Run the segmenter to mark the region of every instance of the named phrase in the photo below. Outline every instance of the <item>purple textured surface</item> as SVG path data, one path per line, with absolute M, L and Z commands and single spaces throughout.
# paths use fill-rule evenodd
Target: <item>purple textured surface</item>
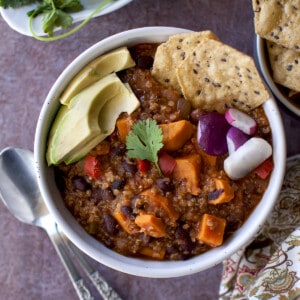
M 252 56 L 254 49 L 254 38 L 253 15 L 251 1 L 231 0 L 208 1 L 202 0 L 135 0 L 131 3 L 114 13 L 94 19 L 85 27 L 73 36 L 51 43 L 39 42 L 30 37 L 23 36 L 9 28 L 0 16 L 0 131 L 0 149 L 11 146 L 33 149 L 33 144 L 36 122 L 43 102 L 52 84 L 65 67 L 84 50 L 100 40 L 112 34 L 132 28 L 157 25 L 182 27 L 193 30 L 202 30 L 211 29 L 224 42 Z M 65 271 L 58 258 L 45 232 L 38 228 L 21 223 L 14 218 L 0 201 L 0 298 L 8 300 L 39 299 L 76 299 L 76 294 Z M 222 270 L 221 265 L 193 275 L 170 279 L 159 279 L 139 278 L 115 271 L 91 261 L 96 268 L 118 292 L 125 299 L 155 299 L 159 300 L 194 299 L 216 299 Z M 280 106 L 287 134 L 288 146 L 287 151 L 289 156 L 300 152 L 299 136 L 300 130 L 300 119 Z

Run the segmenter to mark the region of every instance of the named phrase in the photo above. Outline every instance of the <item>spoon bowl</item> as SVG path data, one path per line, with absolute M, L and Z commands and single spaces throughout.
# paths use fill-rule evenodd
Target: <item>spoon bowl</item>
M 76 255 L 83 269 L 104 299 L 108 299 L 121 300 L 117 294 L 100 275 L 86 260 L 81 252 L 76 248 L 71 243 L 58 228 L 52 216 L 49 212 L 40 193 L 35 173 L 34 162 L 34 157 L 32 152 L 28 150 L 9 147 L 0 152 L 0 195 L 5 205 L 12 214 L 19 220 L 25 223 L 38 226 L 44 229 L 48 234 L 65 268 L 78 295 L 79 299 L 88 300 L 93 299 L 90 292 L 70 258 L 68 254 L 68 248 Z
M 47 215 L 48 211 L 41 196 L 34 171 L 34 162 L 32 152 L 26 149 L 6 148 L 0 154 L 0 194 L 3 200 L 3 202 L 10 212 L 19 220 L 25 223 L 39 225 L 39 219 L 43 216 Z

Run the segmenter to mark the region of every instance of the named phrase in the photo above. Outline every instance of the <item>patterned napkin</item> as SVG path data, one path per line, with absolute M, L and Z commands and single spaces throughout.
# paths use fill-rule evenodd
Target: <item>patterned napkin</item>
M 244 249 L 240 250 L 225 261 L 224 260 L 222 278 L 219 293 L 219 300 L 238 299 L 277 299 L 281 300 L 288 299 L 300 299 L 300 155 L 291 157 L 287 161 L 286 172 L 283 185 L 282 190 L 274 208 L 259 236 L 248 246 Z

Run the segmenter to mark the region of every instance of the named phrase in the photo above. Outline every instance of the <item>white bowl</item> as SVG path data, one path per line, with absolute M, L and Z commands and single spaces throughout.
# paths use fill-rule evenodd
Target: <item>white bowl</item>
M 278 85 L 273 81 L 271 68 L 269 62 L 268 53 L 267 51 L 265 39 L 261 38 L 260 36 L 256 35 L 255 42 L 255 48 L 256 56 L 259 67 L 260 70 L 266 82 L 273 93 L 278 100 L 290 110 L 296 114 L 296 115 L 300 116 L 300 102 L 298 103 L 288 98 L 286 94 L 280 89 Z
M 270 179 L 269 187 L 264 194 L 263 198 L 243 226 L 237 231 L 221 246 L 205 253 L 184 261 L 153 261 L 127 257 L 121 255 L 107 248 L 92 237 L 81 227 L 66 208 L 54 181 L 53 169 L 48 167 L 45 158 L 47 135 L 54 117 L 60 105 L 59 96 L 73 76 L 84 66 L 92 60 L 105 52 L 123 45 L 128 46 L 143 42 L 163 42 L 171 35 L 187 31 L 183 29 L 166 27 L 148 27 L 126 31 L 104 39 L 85 51 L 68 66 L 59 77 L 48 94 L 40 114 L 37 126 L 35 139 L 34 152 L 38 182 L 43 197 L 50 211 L 61 228 L 74 244 L 95 260 L 111 268 L 134 275 L 146 277 L 165 278 L 187 275 L 204 270 L 218 264 L 251 241 L 261 229 L 278 196 L 280 191 L 285 169 L 286 152 L 285 147 L 285 137 L 280 114 L 273 97 L 264 104 L 264 108 L 272 128 L 274 157 L 275 167 Z

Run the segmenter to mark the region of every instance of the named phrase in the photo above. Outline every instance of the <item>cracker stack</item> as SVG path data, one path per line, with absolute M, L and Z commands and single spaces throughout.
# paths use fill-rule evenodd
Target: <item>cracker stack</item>
M 293 94 L 300 92 L 300 0 L 253 0 L 254 19 L 255 31 L 258 35 L 267 40 L 267 45 L 271 67 L 273 72 L 273 81 L 290 89 L 290 93 Z
M 152 70 L 152 74 L 158 81 L 167 86 L 171 86 L 184 95 L 185 99 L 189 100 L 194 108 L 199 108 L 209 111 L 216 111 L 223 114 L 228 107 L 235 107 L 246 112 L 255 108 L 260 105 L 269 98 L 269 94 L 266 89 L 259 75 L 254 63 L 253 59 L 249 56 L 223 43 L 210 31 L 197 32 L 187 33 L 171 36 L 169 40 L 159 46 L 156 53 Z

